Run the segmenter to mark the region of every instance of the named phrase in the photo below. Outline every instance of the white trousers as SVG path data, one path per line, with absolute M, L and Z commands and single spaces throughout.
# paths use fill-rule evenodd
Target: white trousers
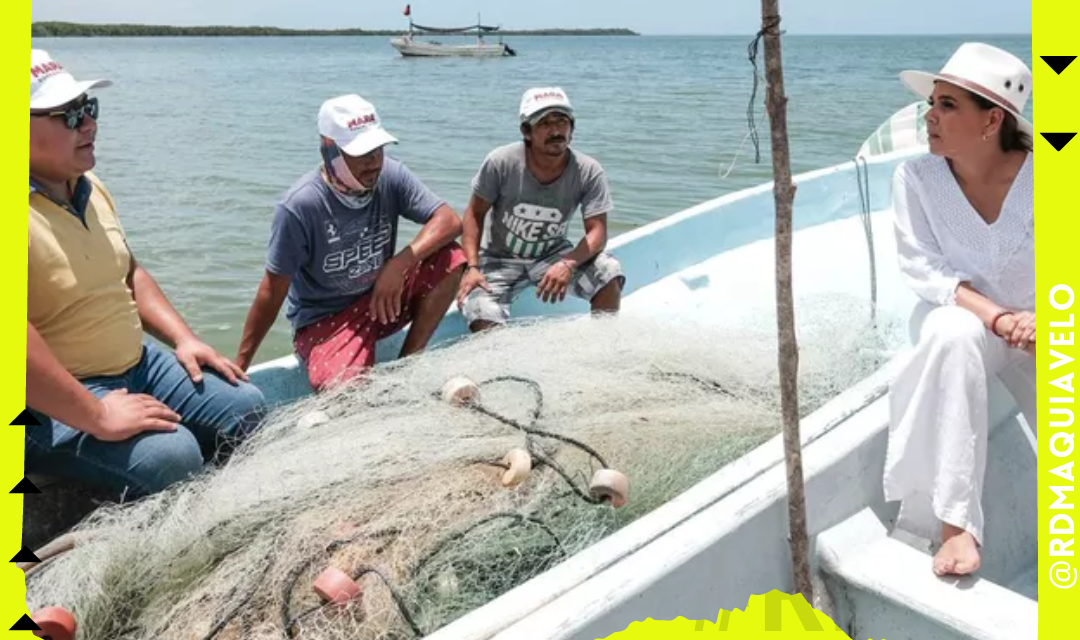
M 1032 430 L 1036 430 L 1036 360 L 991 333 L 974 314 L 964 308 L 920 303 L 911 316 L 911 332 L 915 345 L 911 358 L 893 383 L 889 397 L 891 417 L 884 481 L 885 500 L 902 502 L 897 527 L 935 541 L 939 536 L 942 521 L 967 531 L 982 545 L 984 528 L 984 516 L 981 502 L 987 456 L 988 424 L 988 379 L 996 374 L 1015 399 Z

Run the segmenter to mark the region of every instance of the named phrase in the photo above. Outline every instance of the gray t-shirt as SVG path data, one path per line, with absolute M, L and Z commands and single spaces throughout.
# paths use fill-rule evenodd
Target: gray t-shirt
M 488 155 L 473 181 L 472 188 L 476 194 L 492 204 L 492 209 L 487 216 L 482 247 L 485 255 L 501 258 L 543 259 L 565 244 L 572 215 L 580 207 L 584 219 L 610 212 L 613 206 L 607 177 L 599 162 L 589 156 L 571 149 L 569 162 L 563 174 L 554 182 L 548 185 L 540 184 L 527 168 L 524 142 L 517 142 L 496 149 Z
M 324 181 L 318 168 L 303 176 L 285 195 L 276 207 L 268 249 L 267 270 L 274 274 L 290 276 L 287 316 L 295 331 L 342 311 L 372 289 L 383 265 L 395 255 L 399 216 L 422 225 L 430 219 L 437 208 L 444 203 L 399 161 L 387 157 L 370 201 L 360 208 L 350 208 L 344 204 Z

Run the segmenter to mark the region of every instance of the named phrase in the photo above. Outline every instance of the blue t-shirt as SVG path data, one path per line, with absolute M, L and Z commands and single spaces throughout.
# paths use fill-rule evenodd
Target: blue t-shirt
M 303 176 L 285 195 L 276 207 L 268 249 L 267 270 L 272 273 L 291 277 L 288 299 L 287 317 L 295 331 L 344 310 L 372 289 L 384 264 L 395 255 L 399 216 L 423 225 L 430 219 L 438 207 L 444 203 L 399 161 L 386 157 L 370 201 L 360 208 L 347 207 L 324 181 L 318 168 Z

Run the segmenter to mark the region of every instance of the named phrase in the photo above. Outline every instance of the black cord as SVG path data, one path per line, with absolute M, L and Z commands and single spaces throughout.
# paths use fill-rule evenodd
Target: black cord
M 404 599 L 391 582 L 379 569 L 368 566 L 363 566 L 354 571 L 350 577 L 355 581 L 368 574 L 374 574 L 380 578 L 390 593 L 403 618 L 418 639 L 425 635 L 413 618 Z M 304 618 L 330 605 L 326 603 L 312 607 L 286 622 L 286 632 L 290 638 L 294 638 L 293 627 Z
M 748 124 L 750 132 L 750 138 L 754 146 L 755 152 L 755 164 L 760 163 L 760 153 L 759 138 L 754 117 L 754 105 L 758 88 L 758 75 L 757 66 L 758 44 L 762 35 L 760 31 L 748 47 L 748 57 L 753 69 L 753 85 L 751 97 L 748 105 L 747 114 Z
M 312 557 L 305 560 L 295 567 L 287 574 L 282 594 L 282 601 L 279 612 L 281 621 L 289 637 L 293 637 L 290 630 L 293 623 L 289 612 L 296 584 L 302 574 L 316 561 L 318 557 Z M 330 554 L 342 547 L 362 539 L 373 539 L 401 533 L 399 529 L 391 528 L 369 533 L 362 533 L 346 538 L 334 540 L 327 544 L 323 553 Z
M 735 393 L 726 388 L 719 382 L 701 377 L 694 374 L 679 372 L 672 372 L 660 370 L 657 368 L 653 375 L 662 379 L 687 379 L 708 390 L 714 391 L 720 394 L 734 399 L 737 397 Z
M 267 558 L 266 563 L 259 577 L 253 581 L 252 585 L 248 592 L 241 601 L 236 604 L 204 637 L 204 640 L 213 640 L 239 615 L 241 611 L 252 599 L 270 570 L 275 564 L 273 545 Z M 231 591 L 230 596 L 236 592 L 237 588 L 235 586 Z
M 544 399 L 543 392 L 539 384 L 533 380 L 518 376 L 507 375 L 491 378 L 482 382 L 477 386 L 481 387 L 488 386 L 502 382 L 517 382 L 526 385 L 533 393 L 535 401 L 530 426 L 534 426 L 543 412 Z
M 765 22 L 748 47 L 748 57 L 753 69 L 753 88 L 747 111 L 748 125 L 750 129 L 750 136 L 755 148 L 755 163 L 760 163 L 760 153 L 759 138 L 754 117 L 754 105 L 759 82 L 757 63 L 760 41 L 768 33 L 773 31 L 780 23 L 780 17 L 774 17 Z
M 597 451 L 581 441 L 565 435 L 529 427 L 513 419 L 501 415 L 480 405 L 473 405 L 472 410 L 497 420 L 507 425 L 515 428 L 530 436 L 554 439 L 579 448 L 593 458 L 604 468 L 608 468 L 605 460 Z
M 719 394 L 734 399 L 741 397 L 733 391 L 724 386 L 721 382 L 690 373 L 669 371 L 665 371 L 654 365 L 652 375 L 661 379 L 688 379 L 698 384 L 706 390 L 714 391 Z M 742 389 L 744 396 L 766 400 L 771 400 L 771 396 L 762 389 L 755 387 L 750 387 Z
M 601 504 L 603 500 L 594 497 L 582 491 L 578 486 L 570 475 L 557 463 L 541 452 L 531 450 L 530 453 L 541 463 L 549 467 L 564 479 L 565 482 L 569 485 L 573 492 L 583 500 L 590 504 Z
M 481 387 L 502 382 L 521 382 L 533 391 L 535 403 L 530 424 L 526 425 L 514 419 L 504 416 L 477 403 L 468 403 L 468 407 L 473 410 L 519 430 L 526 434 L 526 446 L 531 456 L 540 463 L 551 468 L 562 477 L 576 495 L 590 504 L 601 504 L 603 500 L 594 497 L 582 490 L 568 473 L 557 463 L 542 451 L 533 438 L 550 438 L 576 447 L 585 452 L 598 462 L 602 468 L 608 468 L 606 461 L 595 449 L 580 441 L 568 436 L 539 429 L 535 427 L 542 413 L 543 405 L 543 393 L 539 384 L 532 380 L 516 376 L 501 376 L 479 383 Z M 500 464 L 491 466 L 504 466 Z
M 433 549 L 427 553 L 411 572 L 414 577 L 437 555 L 449 544 L 462 538 L 481 526 L 498 519 L 514 519 L 519 524 L 528 522 L 539 527 L 552 538 L 560 555 L 565 558 L 566 552 L 560 540 L 551 528 L 538 519 L 514 513 L 498 513 L 487 516 L 469 527 L 445 538 Z M 282 608 L 282 620 L 289 639 L 296 637 L 293 629 L 300 621 L 329 605 L 324 603 L 310 608 L 291 618 L 288 611 L 295 585 L 300 575 L 316 561 L 313 557 L 292 570 L 287 578 Z M 355 581 L 368 574 L 375 574 L 380 578 L 389 591 L 403 619 L 418 638 L 425 635 L 415 620 L 404 598 L 385 574 L 375 567 L 363 566 L 353 572 L 350 577 Z M 370 534 L 362 534 L 351 538 L 333 541 L 325 549 L 330 552 L 359 539 L 374 537 Z
M 551 528 L 539 519 L 510 512 L 500 512 L 485 517 L 465 529 L 456 532 L 446 537 L 424 556 L 414 567 L 412 571 L 413 578 L 417 576 L 423 568 L 449 544 L 466 536 L 476 529 L 490 522 L 501 519 L 511 519 L 516 520 L 518 524 L 530 523 L 539 527 L 552 538 L 561 555 L 565 557 L 566 553 L 559 538 Z
M 572 437 L 535 428 L 543 409 L 543 394 L 539 384 L 532 380 L 515 376 L 501 376 L 479 383 L 481 387 L 501 382 L 520 382 L 531 388 L 536 400 L 530 424 L 526 425 L 516 420 L 502 415 L 479 404 L 472 403 L 468 405 L 470 409 L 499 421 L 532 436 L 553 439 L 577 447 L 592 457 L 604 468 L 608 468 L 606 461 L 596 450 L 584 443 Z

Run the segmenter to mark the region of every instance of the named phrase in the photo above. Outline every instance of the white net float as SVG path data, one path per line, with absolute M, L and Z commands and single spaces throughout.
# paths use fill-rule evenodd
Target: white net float
M 455 376 L 446 382 L 442 389 L 442 399 L 446 402 L 454 406 L 462 406 L 468 403 L 475 402 L 479 396 L 479 388 L 477 384 L 467 377 L 463 376 Z
M 593 476 L 590 486 L 590 493 L 596 498 L 609 500 L 613 507 L 620 508 L 626 504 L 629 496 L 629 480 L 625 475 L 618 471 L 610 469 L 599 469 Z
M 529 474 L 532 468 L 532 460 L 530 454 L 523 449 L 515 448 L 510 451 L 503 459 L 503 463 L 508 466 L 502 477 L 502 484 L 507 487 L 514 487 L 521 483 Z

